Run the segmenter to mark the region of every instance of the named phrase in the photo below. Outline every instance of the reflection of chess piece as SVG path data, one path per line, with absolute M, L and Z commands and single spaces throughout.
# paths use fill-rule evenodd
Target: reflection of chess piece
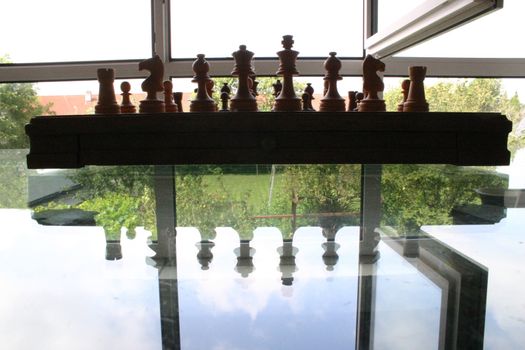
M 164 81 L 163 86 L 164 84 L 164 94 L 165 112 L 171 113 L 173 112 L 177 112 L 178 110 L 173 98 L 173 94 L 172 89 L 173 89 L 173 85 L 171 81 L 167 80 L 168 81 Z
M 123 113 L 136 113 L 136 107 L 132 104 L 130 99 L 131 93 L 130 94 L 131 87 L 130 83 L 126 81 L 123 81 L 120 86 L 122 93 L 121 92 L 122 100 L 120 106 L 120 112 Z
M 368 54 L 363 62 L 363 85 L 364 99 L 360 101 L 358 108 L 359 112 L 377 112 L 386 111 L 386 106 L 385 101 L 379 98 L 379 93 L 384 91 L 384 84 L 381 78 L 376 72 L 385 72 L 385 64 L 379 60 Z
M 247 50 L 245 45 L 240 45 L 238 50 L 231 54 L 235 60 L 235 65 L 231 74 L 234 76 L 238 76 L 238 88 L 236 93 L 231 100 L 230 108 L 232 112 L 245 111 L 257 111 L 257 103 L 255 98 L 250 90 L 249 81 L 251 76 L 255 74 L 252 64 L 253 52 Z
M 197 253 L 197 258 L 201 266 L 202 271 L 203 270 L 208 270 L 213 257 L 211 250 L 214 246 L 214 242 L 207 240 L 203 240 L 196 244 L 196 245 L 199 250 L 198 255 Z
M 177 110 L 179 113 L 183 112 L 183 107 L 182 103 L 183 93 L 181 92 L 174 92 L 173 95 L 174 101 L 177 106 Z
M 335 265 L 337 264 L 339 256 L 338 257 L 337 250 L 339 249 L 340 245 L 336 243 L 333 239 L 328 239 L 327 242 L 323 243 L 322 246 L 325 251 L 322 256 L 322 258 L 326 266 L 326 270 L 328 271 L 332 271 L 333 270 Z
M 398 112 L 403 112 L 404 110 L 404 103 L 406 102 L 408 95 L 410 84 L 410 80 L 408 79 L 404 79 L 406 80 L 403 80 L 401 85 L 403 100 L 398 104 L 397 109 Z
M 211 80 L 208 74 L 210 68 L 209 64 L 205 59 L 205 54 L 198 54 L 196 60 L 192 63 L 192 68 L 195 74 L 192 81 L 198 84 L 197 90 L 195 98 L 191 100 L 190 107 L 190 112 L 213 112 L 217 110 L 215 102 L 209 95 L 209 90 L 213 87 L 210 83 Z
M 326 61 L 325 59 L 324 65 L 326 72 L 324 79 L 328 84 L 326 93 L 321 100 L 319 111 L 324 112 L 332 112 L 345 111 L 345 102 L 344 98 L 339 95 L 337 88 L 337 81 L 343 79 L 339 74 L 342 64 L 340 60 L 336 57 L 336 52 L 330 52 L 330 56 Z
M 276 97 L 273 110 L 276 111 L 301 111 L 301 99 L 296 96 L 293 84 L 293 76 L 298 74 L 296 67 L 296 60 L 299 52 L 292 49 L 294 41 L 292 35 L 284 35 L 281 43 L 282 43 L 284 50 L 277 52 L 280 62 L 279 69 L 276 74 L 283 77 L 282 89 L 279 95 Z
M 279 247 L 277 250 L 280 256 L 279 270 L 281 271 L 281 276 L 282 284 L 287 286 L 291 286 L 293 282 L 293 273 L 297 271 L 295 261 L 295 257 L 299 248 L 293 247 L 293 243 L 292 239 L 283 239 L 283 246 Z
M 107 240 L 106 245 L 106 260 L 118 260 L 122 259 L 123 255 L 122 254 L 122 249 L 120 241 L 112 242 L 108 242 Z
M 348 91 L 348 101 L 349 99 L 348 105 L 347 112 L 354 112 L 357 108 L 357 99 L 356 94 L 357 96 L 357 91 Z
M 98 102 L 95 108 L 95 114 L 120 114 L 120 107 L 116 100 L 113 83 L 114 83 L 115 73 L 114 69 L 110 68 L 102 68 L 97 70 L 97 76 L 99 83 L 99 89 Z
M 247 277 L 254 269 L 253 260 L 253 256 L 255 253 L 255 249 L 250 247 L 250 240 L 240 240 L 240 247 L 234 249 L 234 253 L 236 254 L 237 258 L 237 264 L 235 270 L 236 271 L 241 274 L 242 277 Z
M 427 102 L 426 103 L 424 84 L 423 82 L 425 78 L 427 68 L 423 66 L 413 66 L 409 68 L 410 84 L 407 99 L 403 106 L 403 112 L 429 112 L 429 106 Z
M 163 82 L 164 70 L 163 64 L 159 56 L 155 54 L 155 56 L 139 63 L 139 70 L 146 70 L 150 72 L 150 76 L 141 84 L 142 91 L 147 93 L 146 99 L 141 101 L 139 105 L 139 113 L 161 113 L 165 111 L 164 101 L 157 99 L 157 92 L 160 92 L 164 90 Z

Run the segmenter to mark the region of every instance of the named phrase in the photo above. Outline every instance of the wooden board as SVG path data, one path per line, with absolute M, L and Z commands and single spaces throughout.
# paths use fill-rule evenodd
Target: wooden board
M 179 164 L 270 164 L 337 163 L 402 163 L 476 165 L 504 165 L 509 163 L 510 155 L 507 149 L 507 138 L 512 126 L 505 116 L 498 113 L 414 113 L 374 112 L 366 113 L 277 112 L 173 113 L 156 114 L 43 116 L 32 118 L 25 130 L 30 139 L 30 152 L 27 159 L 29 168 L 78 168 L 86 165 Z

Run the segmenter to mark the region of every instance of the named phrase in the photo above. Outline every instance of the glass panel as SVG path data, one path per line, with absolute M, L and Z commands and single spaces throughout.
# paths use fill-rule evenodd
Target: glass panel
M 3 2 L 0 14 L 0 31 L 5 34 L 0 38 L 0 57 L 7 55 L 9 61 L 15 63 L 82 61 L 126 59 L 136 59 L 150 56 L 152 48 L 151 19 L 151 2 L 142 0 L 125 0 L 111 1 L 95 0 L 88 2 L 79 2 L 64 0 L 41 1 L 37 0 L 17 1 Z
M 525 4 L 521 1 L 505 1 L 503 8 L 488 15 L 432 39 L 421 44 L 400 52 L 397 56 L 414 57 L 449 57 L 500 58 L 525 58 L 525 46 L 518 44 L 515 34 L 523 32 L 521 22 L 522 14 L 525 10 Z
M 416 8 L 420 5 L 429 0 L 402 0 L 396 1 L 378 0 L 378 31 L 384 30 L 399 20 L 405 15 Z
M 207 0 L 199 3 L 199 9 L 195 8 L 195 3 L 187 1 L 171 1 L 171 42 L 172 58 L 191 58 L 202 52 L 208 57 L 231 57 L 231 53 L 238 49 L 239 45 L 245 44 L 249 50 L 255 53 L 255 57 L 276 57 L 276 52 L 282 49 L 281 42 L 283 35 L 293 35 L 295 40 L 294 49 L 300 52 L 299 57 L 325 57 L 330 51 L 336 51 L 339 57 L 361 57 L 363 53 L 362 40 L 363 15 L 362 0 L 332 0 L 329 5 L 312 6 L 302 1 L 284 1 L 272 0 L 261 3 L 237 0 L 219 1 Z M 191 15 L 198 13 L 198 17 Z

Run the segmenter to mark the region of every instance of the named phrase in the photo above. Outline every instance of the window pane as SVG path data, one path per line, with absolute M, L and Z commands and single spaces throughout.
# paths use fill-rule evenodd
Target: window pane
M 0 56 L 8 55 L 10 61 L 15 63 L 77 61 L 121 59 L 129 59 L 147 57 L 151 56 L 151 14 L 150 1 L 142 0 L 94 0 L 87 2 L 64 0 L 41 1 L 37 0 L 3 2 L 0 12 L 0 30 L 3 34 L 0 38 Z
M 519 43 L 519 33 L 523 32 L 522 16 L 525 10 L 525 3 L 521 1 L 505 1 L 503 8 L 479 19 L 399 53 L 398 56 L 413 57 L 469 57 L 480 58 L 484 57 L 489 58 L 525 58 L 525 46 Z
M 383 30 L 387 28 L 393 24 L 415 8 L 423 3 L 428 0 L 402 0 L 394 1 L 378 0 L 378 31 Z
M 285 1 L 268 0 L 263 3 L 253 1 L 229 0 L 222 1 L 206 0 L 199 2 L 199 10 L 193 1 L 171 1 L 171 41 L 172 57 L 179 58 L 195 57 L 197 53 L 204 53 L 208 57 L 231 57 L 231 53 L 237 49 L 240 44 L 244 44 L 255 53 L 255 57 L 276 57 L 275 53 L 282 48 L 280 43 L 283 35 L 294 35 L 295 44 L 294 49 L 300 52 L 300 57 L 312 56 L 323 57 L 331 51 L 336 51 L 340 57 L 362 57 L 362 25 L 363 21 L 362 0 L 333 0 L 326 4 L 317 4 L 311 7 L 309 2 L 294 0 Z

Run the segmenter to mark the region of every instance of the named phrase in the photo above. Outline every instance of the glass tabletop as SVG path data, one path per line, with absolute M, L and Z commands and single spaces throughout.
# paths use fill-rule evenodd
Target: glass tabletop
M 2 153 L 2 206 L 0 213 L 3 234 L 0 243 L 0 335 L 5 349 L 320 349 L 519 349 L 525 343 L 523 317 L 525 305 L 520 301 L 525 288 L 523 279 L 525 204 L 520 166 L 494 168 L 409 165 L 250 165 L 126 167 L 92 167 L 74 170 L 28 171 L 23 165 L 24 151 Z

